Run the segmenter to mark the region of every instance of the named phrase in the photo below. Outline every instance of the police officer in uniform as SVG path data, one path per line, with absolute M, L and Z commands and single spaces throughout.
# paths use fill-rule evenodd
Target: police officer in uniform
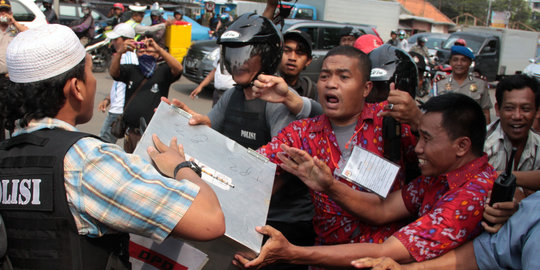
M 474 59 L 474 54 L 469 48 L 462 46 L 452 46 L 451 51 L 451 56 L 449 62 L 452 69 L 452 74 L 446 77 L 441 77 L 434 83 L 432 95 L 435 96 L 450 92 L 455 92 L 467 95 L 479 103 L 483 110 L 486 117 L 486 122 L 490 124 L 490 117 L 489 110 L 493 106 L 488 93 L 487 82 L 484 78 L 475 76 L 468 71 Z

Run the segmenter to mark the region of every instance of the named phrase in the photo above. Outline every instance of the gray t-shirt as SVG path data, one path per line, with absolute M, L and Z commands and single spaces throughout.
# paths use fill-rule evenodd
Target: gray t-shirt
M 278 132 L 290 123 L 297 120 L 309 117 L 314 111 L 317 115 L 322 113 L 322 108 L 320 104 L 306 97 L 301 97 L 303 101 L 303 106 L 301 111 L 296 115 L 292 114 L 284 104 L 280 103 L 273 103 L 267 102 L 266 109 L 266 123 L 270 130 L 272 137 L 278 134 Z M 222 130 L 222 126 L 224 122 L 227 106 L 235 89 L 234 87 L 224 93 L 216 104 L 208 114 L 211 121 L 212 128 L 216 130 Z M 298 93 L 293 89 L 289 87 L 289 89 L 298 95 Z

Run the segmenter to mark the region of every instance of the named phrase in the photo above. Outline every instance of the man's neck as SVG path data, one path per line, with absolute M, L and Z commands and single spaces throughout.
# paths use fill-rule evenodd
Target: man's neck
M 468 73 L 458 74 L 453 73 L 452 76 L 454 80 L 461 84 L 461 83 L 467 79 Z
M 292 87 L 296 85 L 298 81 L 299 77 L 299 75 L 294 76 L 290 76 L 286 75 L 283 74 L 282 76 L 287 84 L 287 85 Z
M 341 119 L 333 118 L 328 118 L 332 126 L 335 126 L 344 127 L 355 123 L 358 122 L 358 119 L 362 113 L 362 111 L 358 112 L 360 113 L 354 115 L 354 116 L 347 118 L 339 118 Z

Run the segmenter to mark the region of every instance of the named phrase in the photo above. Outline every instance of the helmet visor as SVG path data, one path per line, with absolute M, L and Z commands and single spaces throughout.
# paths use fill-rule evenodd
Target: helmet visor
M 252 45 L 248 45 L 237 47 L 223 46 L 222 53 L 222 59 L 221 63 L 232 77 L 235 82 L 240 85 L 247 85 L 251 83 L 260 72 L 262 65 L 262 55 L 261 44 L 256 44 Z

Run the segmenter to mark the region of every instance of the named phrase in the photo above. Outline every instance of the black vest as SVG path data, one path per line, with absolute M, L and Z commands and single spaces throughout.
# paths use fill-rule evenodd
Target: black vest
M 57 129 L 45 129 L 26 134 L 22 134 L 0 144 L 0 169 L 1 191 L 0 212 L 5 222 L 8 238 L 8 249 L 7 254 L 15 269 L 106 269 L 107 262 L 110 255 L 115 255 L 127 261 L 127 248 L 129 239 L 127 234 L 110 235 L 98 238 L 92 238 L 79 235 L 72 215 L 68 207 L 64 182 L 64 156 L 72 145 L 80 139 L 92 135 L 88 134 Z
M 266 123 L 266 102 L 260 99 L 256 99 L 247 101 L 242 88 L 236 85 L 234 92 L 231 96 L 225 112 L 225 117 L 221 133 L 231 139 L 243 146 L 254 150 L 267 143 L 270 141 L 270 130 Z

